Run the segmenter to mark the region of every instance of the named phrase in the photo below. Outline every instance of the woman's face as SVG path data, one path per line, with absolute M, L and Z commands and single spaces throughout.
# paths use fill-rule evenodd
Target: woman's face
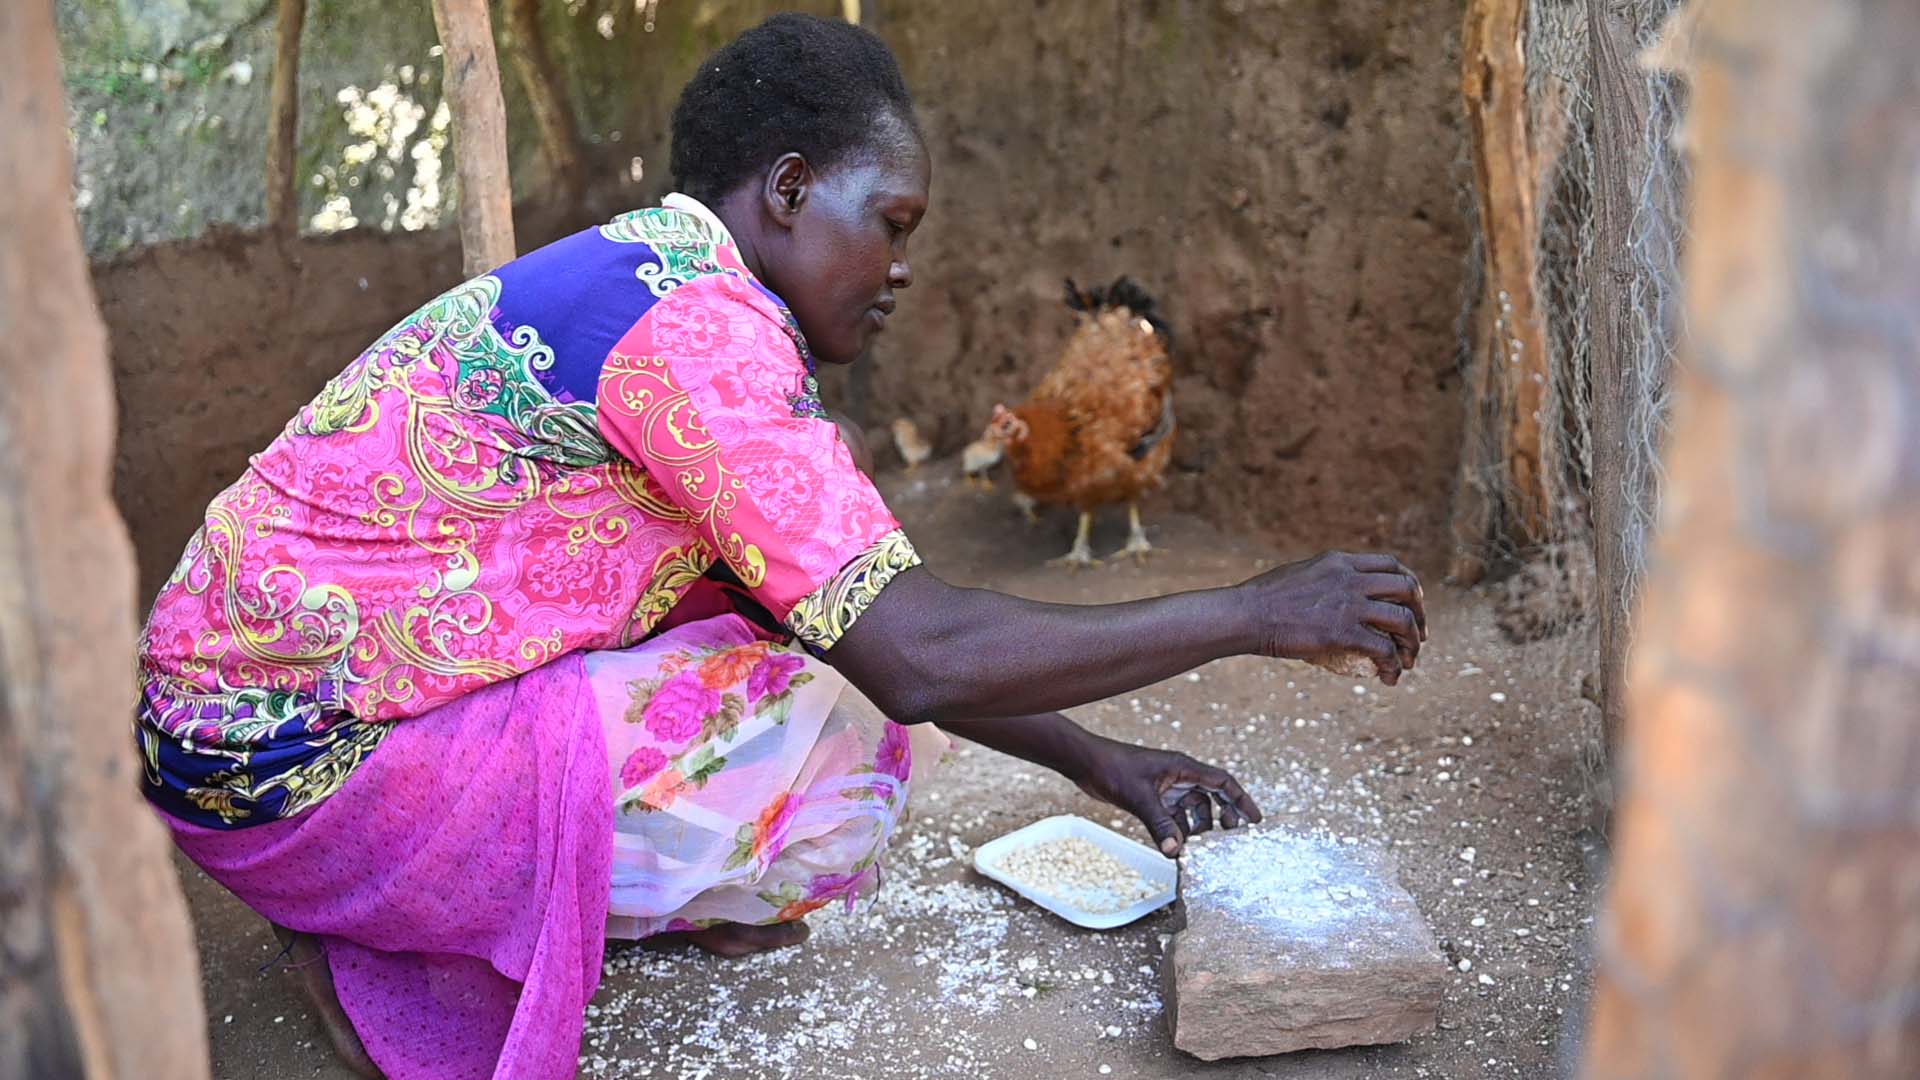
M 777 257 L 766 265 L 768 284 L 788 305 L 817 358 L 844 365 L 857 359 L 884 328 L 894 309 L 895 292 L 912 284 L 906 246 L 928 206 L 931 166 L 919 137 L 903 131 L 819 174 L 802 168 L 803 178 L 786 183 L 776 174 L 768 185 L 785 217 L 786 233 Z

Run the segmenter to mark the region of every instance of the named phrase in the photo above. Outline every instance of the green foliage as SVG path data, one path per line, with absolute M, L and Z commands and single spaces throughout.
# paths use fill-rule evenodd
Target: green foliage
M 212 223 L 257 227 L 264 217 L 266 136 L 274 54 L 275 0 L 56 0 L 76 157 L 76 200 L 87 245 L 96 256 L 194 235 Z M 430 6 L 425 0 L 375 4 L 360 0 L 309 0 L 301 52 L 297 173 L 301 221 L 402 229 L 451 220 L 455 194 L 445 131 L 434 131 L 442 76 Z M 603 183 L 625 173 L 632 157 L 646 159 L 648 195 L 659 192 L 665 178 L 667 118 L 680 87 L 700 58 L 773 10 L 797 5 L 744 0 L 662 5 L 656 30 L 647 34 L 630 0 L 545 0 L 543 11 L 547 39 Z M 539 196 L 547 173 L 518 70 L 502 48 L 502 87 L 508 114 L 509 154 L 517 199 Z M 423 169 L 415 148 L 424 157 L 440 157 L 437 169 Z M 802 6 L 829 12 L 838 5 L 822 0 Z M 365 108 L 378 90 L 377 116 L 369 119 Z

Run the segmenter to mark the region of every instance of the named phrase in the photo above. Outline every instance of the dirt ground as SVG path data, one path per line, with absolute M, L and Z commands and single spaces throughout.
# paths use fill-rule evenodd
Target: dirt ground
M 1204 1065 L 1171 1049 L 1161 1010 L 1159 960 L 1171 910 L 1107 933 L 1077 930 L 977 875 L 969 866 L 973 847 L 1046 815 L 1075 812 L 1143 838 L 1143 829 L 1048 773 L 966 744 L 924 791 L 894 843 L 878 898 L 816 914 L 806 946 L 735 963 L 689 952 L 610 951 L 605 980 L 589 1016 L 581 1075 L 596 1078 L 973 1076 L 1144 1077 L 1544 1077 L 1564 1073 L 1581 998 L 1599 854 L 1587 822 L 1568 672 L 1553 641 L 1515 648 L 1497 634 L 1486 602 L 1466 592 L 1434 587 L 1432 634 L 1421 668 L 1398 689 L 1363 687 L 1300 665 L 1233 659 L 1076 713 L 1077 720 L 1105 734 L 1185 751 L 1233 770 L 1262 803 L 1270 823 L 1381 842 L 1396 852 L 1406 884 L 1456 964 L 1437 1032 L 1401 1046 Z M 1150 533 L 1165 553 L 1143 569 L 1127 563 L 1073 576 L 1041 564 L 1067 547 L 1071 522 L 1060 518 L 1030 531 L 1001 498 L 964 491 L 945 462 L 883 480 L 888 496 L 935 568 L 952 579 L 1060 601 L 1104 601 L 1236 581 L 1287 555 L 1220 535 L 1193 518 L 1149 514 Z M 344 1078 L 289 976 L 271 969 L 275 951 L 264 923 L 198 872 L 182 863 L 201 943 L 216 1076 L 226 1079 Z M 1105 520 L 1096 549 L 1118 548 L 1124 522 Z

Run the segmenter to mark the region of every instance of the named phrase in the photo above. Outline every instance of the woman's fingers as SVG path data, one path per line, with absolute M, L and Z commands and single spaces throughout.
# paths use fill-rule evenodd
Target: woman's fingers
M 1236 828 L 1249 822 L 1259 822 L 1263 815 L 1258 805 L 1232 776 L 1223 770 L 1208 766 L 1182 755 L 1184 768 L 1177 779 L 1180 786 L 1191 786 L 1217 806 L 1220 827 L 1226 829 Z M 1191 798 L 1191 792 L 1180 801 Z
M 1360 576 L 1359 587 L 1368 598 L 1401 604 L 1411 607 L 1418 589 L 1418 582 L 1408 575 L 1399 573 L 1369 572 Z
M 1155 801 L 1143 816 L 1143 821 L 1162 854 L 1170 858 L 1177 857 L 1181 852 L 1186 834 L 1185 830 L 1175 819 L 1175 815 L 1167 808 Z
M 1221 828 L 1229 830 L 1238 828 L 1245 824 L 1245 820 L 1231 800 L 1221 793 L 1216 791 L 1208 791 L 1217 807 L 1218 822 Z
M 1263 620 L 1261 652 L 1268 655 L 1320 662 L 1350 660 L 1354 652 L 1373 660 L 1383 681 L 1391 685 L 1418 660 L 1419 645 L 1427 636 L 1424 594 L 1417 577 L 1392 555 L 1326 552 L 1311 559 L 1278 567 L 1246 583 L 1254 603 L 1260 606 Z M 1407 618 L 1387 621 L 1368 617 L 1376 604 L 1397 607 L 1407 612 Z
M 1427 637 L 1427 618 L 1424 606 L 1424 591 L 1417 576 L 1394 556 L 1381 554 L 1353 556 L 1353 567 L 1368 576 L 1363 585 L 1366 595 L 1371 599 L 1387 600 L 1404 605 L 1414 614 L 1418 640 L 1424 641 Z
M 1209 831 L 1213 828 L 1212 800 L 1204 789 L 1192 788 L 1179 801 L 1180 808 L 1186 815 L 1189 823 L 1188 836 Z
M 1401 645 L 1395 638 L 1387 633 L 1376 630 L 1364 623 L 1352 628 L 1347 639 L 1340 647 L 1341 652 L 1358 653 L 1373 661 L 1380 679 L 1388 686 L 1396 685 L 1404 669 Z
M 1417 623 L 1412 610 L 1397 603 L 1375 600 L 1368 603 L 1363 619 L 1368 626 L 1389 636 L 1395 643 L 1403 669 L 1412 669 L 1416 664 L 1421 642 Z
M 1230 806 L 1235 810 L 1237 816 L 1249 822 L 1258 823 L 1264 817 L 1258 805 L 1231 774 L 1219 769 L 1196 763 L 1198 782 L 1213 795 L 1223 808 Z
M 1390 554 L 1378 553 L 1356 553 L 1349 556 L 1351 567 L 1364 573 L 1410 573 L 1398 559 Z
M 1214 804 L 1210 794 L 1200 790 L 1191 813 L 1197 825 L 1196 832 L 1204 832 L 1211 831 L 1215 826 Z

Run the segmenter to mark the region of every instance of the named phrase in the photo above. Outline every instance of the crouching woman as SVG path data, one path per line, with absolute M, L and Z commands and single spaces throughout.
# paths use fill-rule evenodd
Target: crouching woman
M 607 936 L 678 935 L 728 955 L 800 941 L 807 912 L 866 895 L 913 785 L 953 732 L 1050 767 L 1139 817 L 1169 855 L 1192 830 L 1259 815 L 1232 778 L 1182 756 L 1092 737 L 1054 711 L 1127 691 L 1222 656 L 1369 653 L 1390 679 L 1414 661 L 1422 634 L 1418 583 L 1388 556 L 1323 556 L 1230 588 L 1100 607 L 1048 605 L 946 584 L 924 565 L 819 401 L 814 366 L 860 357 L 913 279 L 906 247 L 929 202 L 930 161 L 894 58 L 870 32 L 828 20 L 778 15 L 704 62 L 673 115 L 673 169 L 681 194 L 547 246 L 429 301 L 350 363 L 209 507 L 145 626 L 137 728 L 148 794 L 187 855 L 283 931 L 336 1044 L 360 1071 L 405 1077 L 570 1077 Z

